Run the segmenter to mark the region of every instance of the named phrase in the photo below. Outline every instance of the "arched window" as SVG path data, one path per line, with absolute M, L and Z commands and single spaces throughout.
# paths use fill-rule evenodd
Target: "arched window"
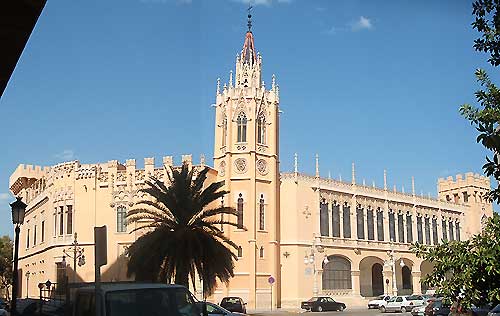
M 374 232 L 374 215 L 373 210 L 370 206 L 367 210 L 367 234 L 368 240 L 373 240 L 375 239 Z
M 259 250 L 259 256 L 260 258 L 264 258 L 264 248 L 262 245 Z
M 438 218 L 434 217 L 432 219 L 432 230 L 433 240 L 433 244 L 436 245 L 438 244 L 438 240 L 437 223 L 437 219 Z
M 334 202 L 334 204 L 332 204 L 332 236 L 335 237 L 340 237 L 340 206 L 336 203 L 338 202 Z
M 395 215 L 393 211 L 390 211 L 389 214 L 389 226 L 390 240 L 395 242 L 396 240 L 395 222 Z
M 449 240 L 451 241 L 455 240 L 454 232 L 454 228 L 453 223 L 451 220 L 448 222 L 449 226 Z
M 322 284 L 323 290 L 348 289 L 352 289 L 351 270 L 351 266 L 350 262 L 346 259 L 342 257 L 336 256 L 328 256 L 328 263 L 323 265 Z
M 364 224 L 364 211 L 360 204 L 358 205 L 356 209 L 357 229 L 357 238 L 360 239 L 365 239 Z
M 400 243 L 404 243 L 405 242 L 404 225 L 403 218 L 404 218 L 402 213 L 401 213 L 397 215 L 398 221 L 398 239 Z
M 412 289 L 411 282 L 411 271 L 409 267 L 407 266 L 403 266 L 402 269 L 402 285 L 403 289 Z
M 424 221 L 425 227 L 425 234 L 426 244 L 430 245 L 431 243 L 431 234 L 430 225 L 430 221 L 429 217 L 425 217 Z
M 264 230 L 265 228 L 265 221 L 264 223 L 265 217 L 265 203 L 263 194 L 261 194 L 259 202 L 259 213 L 260 221 L 259 226 L 260 230 Z
M 117 209 L 117 226 L 116 231 L 119 232 L 126 232 L 127 228 L 126 216 L 127 212 L 126 207 L 124 206 L 118 206 Z
M 258 118 L 257 123 L 257 143 L 261 144 L 265 144 L 266 142 L 266 126 L 265 117 L 263 113 L 261 112 Z
M 447 241 L 448 239 L 447 231 L 447 227 L 446 220 L 444 219 L 442 219 L 442 227 L 443 241 Z
M 422 244 L 423 244 L 423 231 L 422 222 L 422 218 L 421 216 L 417 216 L 417 238 L 419 243 Z
M 408 243 L 412 243 L 413 242 L 413 238 L 412 225 L 413 225 L 412 220 L 412 215 L 409 213 L 407 213 L 406 218 L 407 237 L 407 241 Z
M 237 255 L 238 258 L 241 258 L 242 256 L 242 247 L 240 246 L 238 246 Z
M 329 222 L 328 205 L 326 201 L 322 200 L 320 203 L 320 232 L 321 236 L 329 236 Z
M 227 132 L 227 117 L 224 113 L 224 115 L 222 123 L 222 146 L 226 146 Z
M 459 241 L 461 240 L 460 235 L 460 225 L 459 221 L 457 221 L 455 222 L 456 234 L 456 240 Z
M 343 208 L 343 237 L 346 238 L 351 238 L 350 213 L 350 206 L 346 203 L 344 203 Z
M 242 112 L 238 115 L 237 120 L 237 142 L 246 142 L 247 120 L 246 114 L 243 112 Z
M 243 228 L 243 200 L 242 193 L 239 193 L 239 196 L 237 200 L 237 227 L 239 228 Z

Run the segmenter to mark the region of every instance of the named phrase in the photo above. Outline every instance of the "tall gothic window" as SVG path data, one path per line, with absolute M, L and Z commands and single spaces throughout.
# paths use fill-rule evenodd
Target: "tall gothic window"
M 34 225 L 33 230 L 33 245 L 36 245 L 37 241 L 37 225 Z
M 68 205 L 67 208 L 67 213 L 66 220 L 67 218 L 66 233 L 68 234 L 72 234 L 73 218 L 73 212 L 72 205 Z
M 433 244 L 436 245 L 438 244 L 438 240 L 437 223 L 437 218 L 433 217 L 432 220 L 432 228 L 433 240 Z
M 257 123 L 257 143 L 261 144 L 265 144 L 266 142 L 266 126 L 265 117 L 262 111 L 258 118 Z
M 119 232 L 126 232 L 127 228 L 127 224 L 126 217 L 127 211 L 125 206 L 118 206 L 117 209 L 117 222 L 116 231 Z
M 248 121 L 245 113 L 243 112 L 242 112 L 238 115 L 237 120 L 237 142 L 245 142 L 247 141 L 246 137 L 247 127 L 247 121 Z
M 346 203 L 344 203 L 343 208 L 343 237 L 346 238 L 351 238 L 351 231 L 350 212 L 350 206 Z
M 404 243 L 405 242 L 404 235 L 404 227 L 403 218 L 403 214 L 398 214 L 398 239 L 400 243 Z
M 327 204 L 324 199 L 320 204 L 320 232 L 321 236 L 328 236 L 329 234 L 329 227 L 328 204 Z
M 408 243 L 412 243 L 413 241 L 413 235 L 412 226 L 413 224 L 412 219 L 412 215 L 409 213 L 407 213 L 406 218 L 407 237 L 407 241 Z
M 62 206 L 60 207 L 59 218 L 59 235 L 63 235 L 64 233 L 64 207 Z
M 242 251 L 243 251 L 241 246 L 238 246 L 237 253 L 237 257 L 240 258 L 242 257 Z
M 26 248 L 29 248 L 30 242 L 30 229 L 27 229 L 27 235 L 26 244 Z
M 265 228 L 265 221 L 264 223 L 265 217 L 265 203 L 263 194 L 261 194 L 259 202 L 259 207 L 260 225 L 260 230 L 264 230 Z
M 45 239 L 45 221 L 42 221 L 41 224 L 41 242 L 43 243 Z
M 222 212 L 220 215 L 220 222 L 221 222 L 220 226 L 220 230 L 223 231 L 224 231 L 224 224 L 223 226 L 224 219 L 224 215 Z M 224 197 L 221 197 L 221 207 L 224 207 Z
M 412 289 L 411 282 L 411 271 L 409 267 L 405 265 L 405 266 L 402 267 L 402 288 L 405 289 Z
M 335 237 L 340 237 L 340 206 L 336 203 L 335 202 L 332 206 L 332 236 Z
M 259 250 L 259 256 L 260 258 L 264 258 L 264 248 L 262 245 Z
M 448 240 L 447 231 L 447 224 L 445 219 L 443 219 L 442 222 L 442 227 L 443 241 L 447 241 Z
M 395 223 L 395 216 L 394 212 L 390 212 L 389 215 L 389 221 L 390 239 L 392 241 L 396 241 Z
M 346 259 L 342 257 L 338 256 L 328 256 L 328 263 L 323 265 L 322 284 L 322 288 L 325 290 L 348 289 L 352 289 L 351 267 L 351 263 Z
M 451 241 L 455 240 L 454 231 L 453 223 L 450 219 L 449 224 L 449 233 L 450 239 Z
M 57 209 L 59 208 L 55 207 L 54 212 L 54 224 L 53 228 L 54 226 L 53 235 L 56 236 L 57 234 L 57 220 L 58 214 Z
M 242 193 L 239 193 L 239 196 L 237 200 L 237 227 L 241 229 L 243 228 L 243 205 L 244 199 L 243 201 Z
M 425 219 L 425 232 L 426 244 L 430 245 L 431 243 L 430 223 L 430 220 L 427 216 Z
M 377 211 L 377 233 L 378 241 L 383 241 L 384 239 L 384 228 L 383 215 L 383 211 L 379 209 Z
M 227 132 L 227 117 L 224 113 L 224 115 L 222 123 L 222 146 L 226 146 Z
M 373 209 L 369 208 L 371 209 L 367 209 L 367 230 L 368 240 L 373 240 L 375 239 L 374 232 L 374 218 Z
M 423 244 L 423 235 L 422 222 L 422 218 L 421 216 L 417 216 L 417 228 L 418 242 L 421 244 Z
M 362 207 L 358 205 L 358 206 L 356 209 L 357 229 L 357 238 L 360 239 L 365 239 L 364 224 L 364 216 L 363 209 Z
M 456 236 L 456 240 L 459 241 L 461 240 L 460 235 L 460 225 L 458 221 L 455 222 Z

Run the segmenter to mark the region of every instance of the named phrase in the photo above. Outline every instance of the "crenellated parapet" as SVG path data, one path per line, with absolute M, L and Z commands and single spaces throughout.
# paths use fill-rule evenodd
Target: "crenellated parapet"
M 438 178 L 438 192 L 440 200 L 457 203 L 471 203 L 473 200 L 475 203 L 482 202 L 485 196 L 490 191 L 490 178 L 470 172 L 463 175 L 458 173 L 454 179 L 452 176 L 446 178 Z
M 32 188 L 32 187 L 38 190 L 42 190 L 45 186 L 45 180 L 50 171 L 49 167 L 36 166 L 30 165 L 20 164 L 15 170 L 12 174 L 9 179 L 9 187 L 11 191 L 14 195 L 18 195 L 23 189 Z

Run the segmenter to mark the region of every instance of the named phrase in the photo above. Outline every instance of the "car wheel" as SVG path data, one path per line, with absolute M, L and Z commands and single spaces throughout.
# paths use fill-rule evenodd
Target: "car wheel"
M 322 306 L 318 306 L 317 308 L 317 312 L 322 312 L 323 310 Z
M 341 307 L 340 305 L 339 311 L 343 311 L 345 308 L 346 307 L 342 305 Z
M 406 312 L 406 308 L 405 307 L 401 307 L 401 312 L 404 313 Z
M 383 306 L 382 306 L 379 308 L 380 312 L 385 313 L 386 312 L 386 308 Z

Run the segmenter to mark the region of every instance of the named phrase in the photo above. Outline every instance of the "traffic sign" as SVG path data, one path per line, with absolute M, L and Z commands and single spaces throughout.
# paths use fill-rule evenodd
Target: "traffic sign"
M 272 276 L 271 275 L 268 279 L 269 284 L 273 285 L 271 284 L 275 283 L 275 278 Z

